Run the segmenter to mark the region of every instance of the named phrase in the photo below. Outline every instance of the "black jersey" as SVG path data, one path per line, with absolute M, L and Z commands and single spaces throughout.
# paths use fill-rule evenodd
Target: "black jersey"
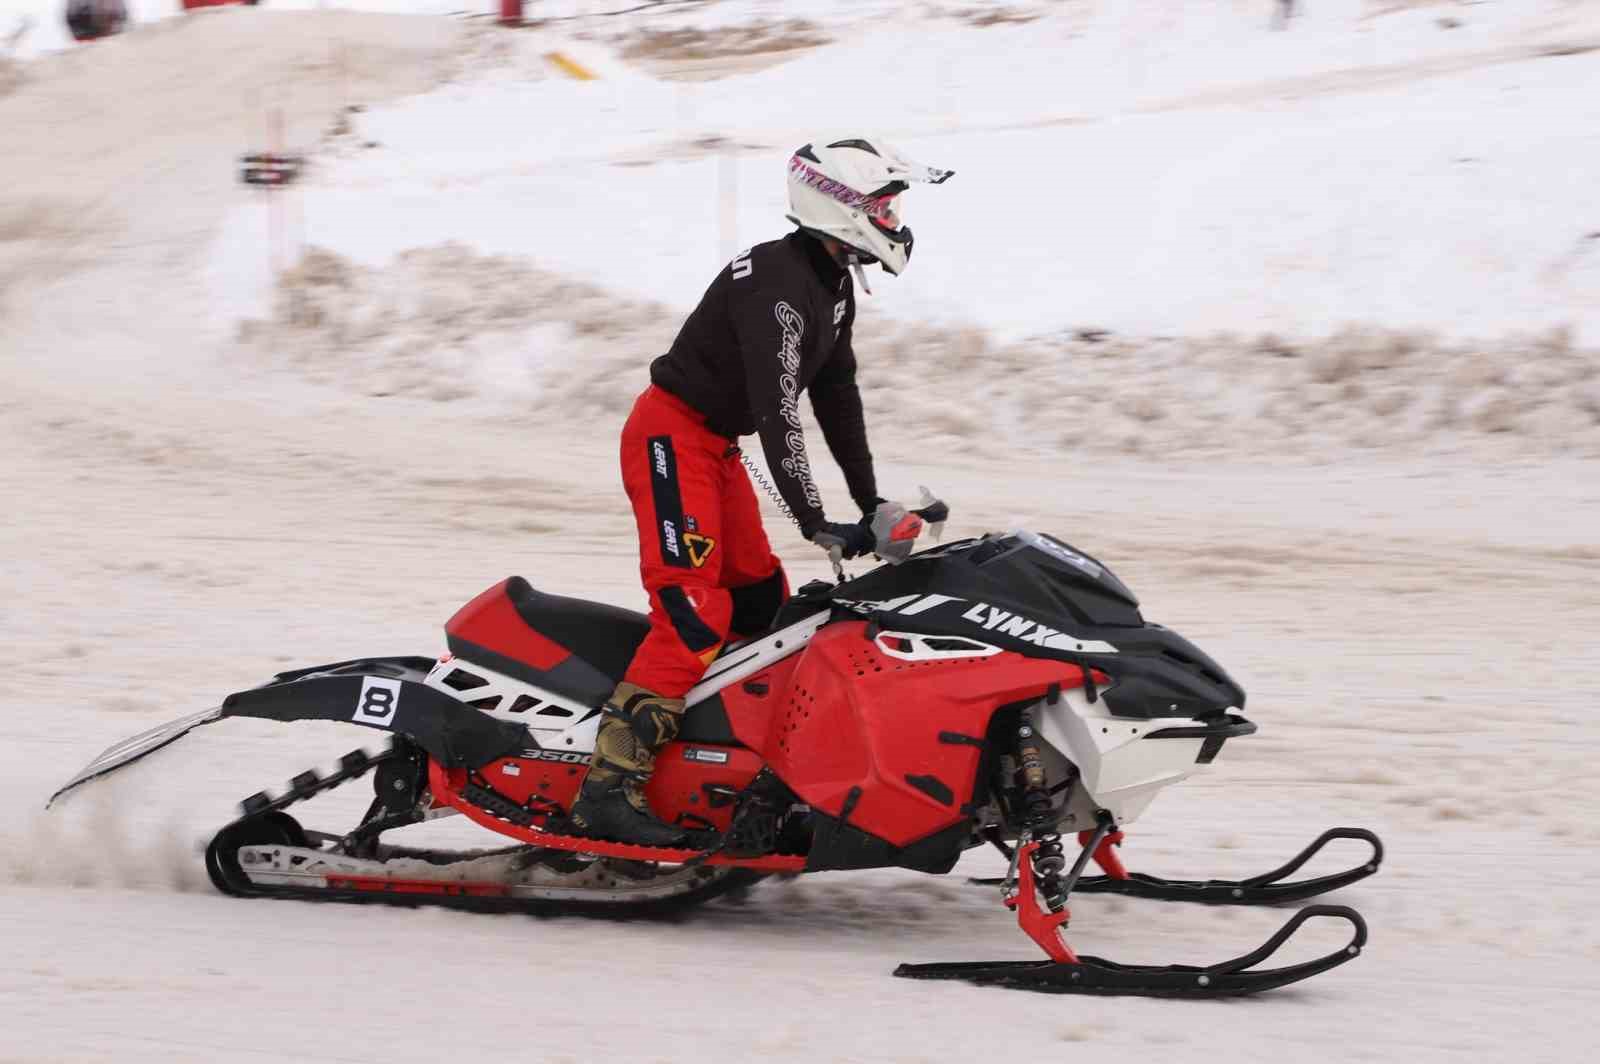
M 762 243 L 739 255 L 716 277 L 666 353 L 651 364 L 651 380 L 706 416 L 709 429 L 730 439 L 757 432 L 778 488 L 808 537 L 824 522 L 823 509 L 810 469 L 797 405 L 800 391 L 809 390 L 813 409 L 827 444 L 844 473 L 852 498 L 865 510 L 871 509 L 877 495 L 851 341 L 855 309 L 851 278 L 813 237 L 797 231 L 779 240 Z

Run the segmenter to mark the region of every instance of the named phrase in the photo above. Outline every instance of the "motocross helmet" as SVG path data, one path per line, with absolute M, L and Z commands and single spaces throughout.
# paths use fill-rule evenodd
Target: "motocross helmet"
M 913 247 L 912 230 L 901 222 L 900 197 L 912 182 L 940 184 L 953 175 L 953 171 L 934 169 L 910 161 L 884 142 L 856 137 L 808 143 L 794 153 L 788 163 L 788 219 L 812 235 L 831 237 L 852 249 L 859 263 L 878 262 L 892 276 L 904 272 Z

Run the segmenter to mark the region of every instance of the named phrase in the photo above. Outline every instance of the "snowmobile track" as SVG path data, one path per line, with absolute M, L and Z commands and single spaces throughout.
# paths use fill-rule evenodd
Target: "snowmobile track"
M 435 883 L 423 892 L 396 884 L 386 889 L 306 888 L 261 885 L 250 881 L 236 858 L 241 846 L 269 844 L 304 846 L 308 840 L 302 827 L 284 810 L 369 773 L 380 764 L 400 755 L 393 744 L 374 756 L 359 749 L 340 757 L 336 771 L 324 777 L 311 770 L 293 776 L 286 791 L 275 798 L 263 790 L 241 801 L 242 816 L 218 831 L 207 848 L 205 862 L 208 874 L 219 891 L 236 897 L 388 905 L 411 907 L 426 905 L 478 912 L 536 915 L 575 915 L 615 918 L 658 918 L 672 916 L 718 897 L 750 887 L 766 877 L 748 869 L 728 869 L 703 884 L 678 895 L 641 902 L 554 900 L 485 893 L 470 884 Z

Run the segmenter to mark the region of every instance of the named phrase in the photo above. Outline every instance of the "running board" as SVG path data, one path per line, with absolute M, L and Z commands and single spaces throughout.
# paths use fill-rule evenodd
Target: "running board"
M 533 813 L 486 789 L 469 782 L 459 785 L 451 779 L 451 771 L 429 758 L 429 789 L 435 800 L 455 808 L 472 820 L 494 831 L 539 848 L 635 861 L 718 866 L 728 865 L 759 872 L 799 873 L 805 869 L 805 856 L 770 854 L 752 857 L 735 857 L 714 848 L 707 850 L 642 846 L 558 833 L 533 826 Z

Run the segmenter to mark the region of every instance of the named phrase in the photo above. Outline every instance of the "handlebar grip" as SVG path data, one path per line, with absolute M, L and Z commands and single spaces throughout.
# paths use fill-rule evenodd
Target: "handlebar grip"
M 949 515 L 949 506 L 941 500 L 936 500 L 928 506 L 910 511 L 930 524 L 937 524 L 946 521 Z

